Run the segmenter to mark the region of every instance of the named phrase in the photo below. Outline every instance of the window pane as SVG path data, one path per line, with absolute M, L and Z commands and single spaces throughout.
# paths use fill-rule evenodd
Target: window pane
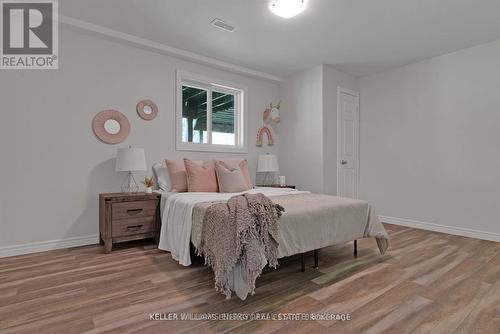
M 187 86 L 183 84 L 182 89 L 182 142 L 203 143 L 208 143 L 207 128 L 207 91 L 202 89 Z
M 235 95 L 213 91 L 212 94 L 212 143 L 219 145 L 235 145 Z

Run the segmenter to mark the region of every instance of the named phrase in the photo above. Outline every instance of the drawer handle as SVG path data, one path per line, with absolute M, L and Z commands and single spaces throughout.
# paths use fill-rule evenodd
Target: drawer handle
M 142 212 L 144 210 L 142 209 L 131 209 L 127 210 L 127 213 L 130 215 L 136 215 Z
M 141 229 L 143 225 L 135 225 L 131 226 L 127 226 L 127 231 L 136 231 Z

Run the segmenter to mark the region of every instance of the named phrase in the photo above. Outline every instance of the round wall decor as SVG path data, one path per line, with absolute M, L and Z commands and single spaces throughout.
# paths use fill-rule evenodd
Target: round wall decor
M 130 125 L 129 121 L 125 115 L 118 111 L 114 110 L 105 110 L 98 113 L 94 118 L 92 122 L 92 127 L 95 134 L 98 139 L 105 143 L 112 144 L 116 144 L 120 143 L 125 140 L 128 136 L 130 131 Z
M 158 108 L 156 104 L 152 101 L 147 99 L 140 101 L 137 105 L 137 112 L 139 116 L 143 119 L 148 121 L 152 120 L 157 116 L 158 112 Z

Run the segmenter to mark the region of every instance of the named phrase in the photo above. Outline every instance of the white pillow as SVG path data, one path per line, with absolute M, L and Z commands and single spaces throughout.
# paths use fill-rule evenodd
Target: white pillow
M 165 191 L 170 191 L 171 187 L 170 177 L 169 176 L 167 168 L 165 164 L 165 162 L 158 162 L 153 165 L 152 170 L 153 168 L 153 175 L 158 189 Z
M 250 189 L 242 171 L 239 167 L 233 168 L 227 168 L 226 165 L 221 163 L 217 161 L 215 164 L 215 168 L 219 187 L 219 192 L 224 193 L 233 193 L 245 191 Z

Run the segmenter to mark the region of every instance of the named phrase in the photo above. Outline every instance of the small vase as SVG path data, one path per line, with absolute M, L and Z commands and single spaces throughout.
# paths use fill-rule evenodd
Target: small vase
M 145 193 L 148 193 L 149 194 L 153 192 L 153 187 L 148 187 L 145 189 Z

